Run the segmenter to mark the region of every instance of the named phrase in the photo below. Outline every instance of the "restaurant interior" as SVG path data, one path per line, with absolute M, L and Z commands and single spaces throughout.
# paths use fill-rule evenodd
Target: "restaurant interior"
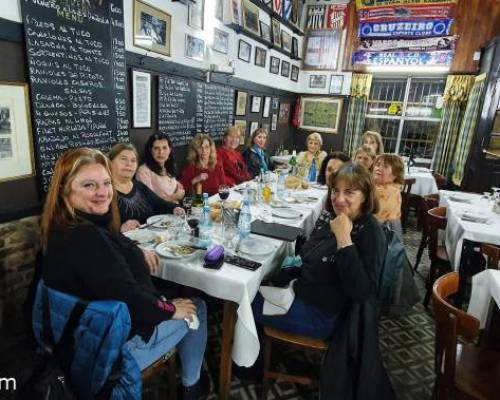
M 322 399 L 499 399 L 500 385 L 500 0 L 2 0 L 0 10 L 0 179 L 0 399 L 37 398 L 62 376 L 67 380 L 60 398 L 165 399 Z M 120 258 L 129 263 L 139 253 L 147 282 L 157 293 L 176 293 L 158 297 L 151 330 L 176 323 L 188 332 L 151 361 L 141 365 L 131 344 L 136 338 L 151 340 L 136 327 L 144 321 L 142 299 L 110 289 L 115 283 L 138 279 L 134 271 L 124 279 L 119 268 L 107 274 L 105 240 L 124 248 Z M 326 334 L 310 335 L 270 321 L 303 318 L 292 312 L 299 302 L 306 308 L 303 326 L 316 324 L 311 307 L 333 326 Z M 111 215 L 103 241 L 85 241 L 89 215 Z M 91 342 L 86 332 L 103 321 L 105 299 L 117 307 L 100 334 L 119 342 Z M 205 340 L 195 380 L 189 380 L 186 346 L 193 352 Z M 93 166 L 105 174 L 105 181 L 76 188 L 78 177 Z M 107 197 L 79 209 L 75 196 L 84 192 Z M 325 263 L 332 269 L 312 286 L 308 270 Z M 311 298 L 324 299 L 335 312 L 321 313 Z M 135 194 L 147 197 L 149 210 L 133 204 Z M 67 273 L 75 264 L 79 268 L 64 291 Z M 71 330 L 77 304 L 84 307 Z M 364 237 L 371 224 L 373 219 L 374 236 Z M 382 180 L 386 169 L 393 180 Z M 63 165 L 78 156 L 72 167 Z M 330 162 L 340 162 L 331 173 Z

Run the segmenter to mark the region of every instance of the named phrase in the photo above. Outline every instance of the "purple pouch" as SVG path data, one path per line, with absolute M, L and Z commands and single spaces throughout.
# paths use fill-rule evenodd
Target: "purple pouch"
M 212 248 L 208 250 L 204 258 L 204 265 L 202 265 L 206 268 L 215 269 L 219 269 L 222 265 L 224 261 L 224 247 L 220 245 L 217 245 Z

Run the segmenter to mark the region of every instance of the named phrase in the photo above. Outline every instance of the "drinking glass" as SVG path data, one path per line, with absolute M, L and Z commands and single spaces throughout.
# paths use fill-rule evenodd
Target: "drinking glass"
M 222 203 L 229 197 L 230 193 L 230 188 L 229 186 L 225 184 L 221 184 L 218 189 L 218 193 Z
M 190 210 L 186 212 L 186 221 L 190 229 L 190 235 L 193 240 L 194 241 L 199 235 L 199 215 L 195 214 L 193 214 L 191 208 Z
M 182 204 L 184 208 L 186 211 L 187 213 L 190 209 L 191 211 L 192 204 L 194 199 L 193 196 L 189 195 L 187 195 L 183 198 L 182 203 Z

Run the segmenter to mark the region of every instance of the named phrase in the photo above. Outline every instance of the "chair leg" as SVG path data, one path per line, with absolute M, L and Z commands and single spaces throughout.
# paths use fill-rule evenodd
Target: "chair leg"
M 416 272 L 424 251 L 428 244 L 428 235 L 424 232 L 423 231 L 422 236 L 417 253 L 414 267 L 414 271 Z
M 267 400 L 270 383 L 270 379 L 268 376 L 271 366 L 271 358 L 272 342 L 266 335 L 264 342 L 263 356 L 264 358 L 264 367 L 263 382 L 262 387 L 261 400 Z
M 431 266 L 430 266 L 428 279 L 426 287 L 426 292 L 423 303 L 424 307 L 427 309 L 430 298 L 432 290 L 432 287 L 434 283 L 435 279 L 436 269 L 435 264 L 431 262 Z
M 169 390 L 168 388 L 169 394 L 169 399 L 172 400 L 176 400 L 177 398 L 177 392 L 176 371 L 177 371 L 176 364 L 176 354 L 172 354 L 168 360 L 167 362 L 168 364 L 168 374 Z

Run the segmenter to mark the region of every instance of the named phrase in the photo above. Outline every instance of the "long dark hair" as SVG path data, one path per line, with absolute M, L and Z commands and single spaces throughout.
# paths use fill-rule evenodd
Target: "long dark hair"
M 154 159 L 152 155 L 152 150 L 154 142 L 158 140 L 166 140 L 171 150 L 170 154 L 168 158 L 163 167 L 170 176 L 175 177 L 177 170 L 174 156 L 173 155 L 173 146 L 171 141 L 168 135 L 163 133 L 153 133 L 148 139 L 145 145 L 144 156 L 144 162 L 148 167 L 152 171 L 159 175 L 162 171 L 162 169 Z
M 321 165 L 317 180 L 319 184 L 326 184 L 326 170 L 328 162 L 333 159 L 337 159 L 341 161 L 346 162 L 350 161 L 350 158 L 344 153 L 340 151 L 336 151 L 327 155 L 324 159 Z

